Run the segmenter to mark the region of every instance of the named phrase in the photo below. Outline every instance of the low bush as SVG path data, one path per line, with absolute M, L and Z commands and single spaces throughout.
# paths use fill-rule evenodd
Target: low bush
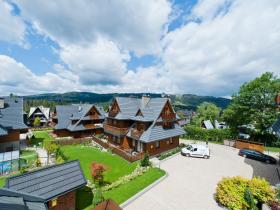
M 237 176 L 238 177 L 227 178 L 223 178 L 218 184 L 215 197 L 217 202 L 231 210 L 241 210 L 239 209 L 247 210 L 252 209 L 252 207 L 259 203 L 266 203 L 271 200 L 273 200 L 275 196 L 275 192 L 274 190 L 265 179 L 255 177 L 251 180 L 247 179 Z
M 181 151 L 181 147 L 177 147 L 177 148 L 169 152 L 164 153 L 158 156 L 158 159 L 161 160 L 166 159 L 166 158 L 171 156 L 175 154 L 180 152 Z
M 212 141 L 221 142 L 226 139 L 235 139 L 236 135 L 229 129 L 212 129 L 210 130 L 199 127 L 192 125 L 188 125 L 184 127 L 186 133 L 184 137 L 191 139 L 198 140 L 205 140 Z
M 147 153 L 145 153 L 144 158 L 140 161 L 140 165 L 141 167 L 145 167 L 150 166 L 151 162 L 150 164 L 149 158 L 149 154 Z
M 249 183 L 249 188 L 251 189 L 252 193 L 257 200 L 262 203 L 266 203 L 271 200 L 275 198 L 276 194 L 276 192 L 265 179 L 256 177 L 254 177 Z

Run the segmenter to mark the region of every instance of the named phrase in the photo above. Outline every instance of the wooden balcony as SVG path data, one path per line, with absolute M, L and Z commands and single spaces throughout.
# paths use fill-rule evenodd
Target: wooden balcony
M 108 142 L 106 142 L 100 139 L 95 136 L 93 136 L 93 141 L 94 141 L 98 144 L 107 149 L 109 148 L 114 153 L 122 157 L 127 160 L 127 161 L 132 162 L 142 159 L 144 156 L 144 152 L 138 153 L 134 155 L 133 155 L 122 149 Z
M 176 114 L 175 113 L 172 113 L 168 114 L 163 114 L 162 117 L 163 120 L 169 120 L 167 121 L 172 120 L 176 120 Z
M 128 128 L 119 128 L 111 125 L 105 124 L 104 125 L 104 131 L 110 133 L 114 135 L 119 135 L 117 136 L 122 135 L 126 135 L 128 131 Z
M 114 117 L 119 113 L 115 111 L 114 111 L 110 111 L 108 115 L 110 117 Z
M 134 129 L 131 130 L 131 136 L 136 139 L 139 139 L 142 134 L 143 134 L 144 130 L 138 130 L 134 128 Z

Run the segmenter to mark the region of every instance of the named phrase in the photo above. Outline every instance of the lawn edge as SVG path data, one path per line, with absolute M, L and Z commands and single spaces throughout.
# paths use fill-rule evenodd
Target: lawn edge
M 140 191 L 136 194 L 131 197 L 127 200 L 121 204 L 120 205 L 121 208 L 124 208 L 134 201 L 140 197 L 145 193 L 150 190 L 161 182 L 170 175 L 165 171 L 164 170 L 165 174 L 164 175 L 155 181 L 145 188 Z

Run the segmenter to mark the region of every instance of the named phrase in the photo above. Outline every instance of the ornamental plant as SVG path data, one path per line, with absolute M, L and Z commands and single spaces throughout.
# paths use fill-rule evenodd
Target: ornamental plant
M 252 179 L 247 179 L 237 176 L 238 177 L 227 178 L 223 178 L 218 184 L 215 197 L 217 202 L 231 210 L 250 210 L 259 203 L 267 203 L 275 198 L 276 195 L 274 190 L 264 178 L 255 177 Z
M 144 157 L 140 162 L 140 166 L 142 167 L 146 167 L 150 166 L 149 155 L 148 153 L 145 153 Z
M 104 173 L 106 169 L 104 165 L 96 162 L 93 162 L 91 165 L 91 174 L 92 178 L 97 185 L 100 185 L 104 183 L 104 177 L 103 173 Z

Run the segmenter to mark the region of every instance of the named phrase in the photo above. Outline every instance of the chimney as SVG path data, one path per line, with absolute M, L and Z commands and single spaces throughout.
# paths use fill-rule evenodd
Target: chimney
M 0 98 L 0 109 L 3 109 L 4 107 L 4 98 Z
M 142 96 L 141 103 L 141 105 L 144 106 L 146 106 L 150 100 L 150 96 L 145 94 Z

